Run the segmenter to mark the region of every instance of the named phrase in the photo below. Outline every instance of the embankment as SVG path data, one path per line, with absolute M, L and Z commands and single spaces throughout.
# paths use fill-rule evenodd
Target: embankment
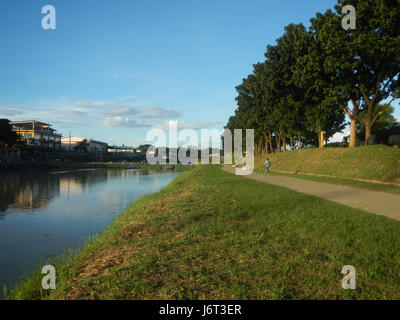
M 270 158 L 273 170 L 277 172 L 308 175 L 312 175 L 352 179 L 367 180 L 373 182 L 396 183 L 400 184 L 400 149 L 386 146 L 378 145 L 374 146 L 351 148 L 315 148 L 284 152 L 260 156 L 256 158 L 255 165 L 255 169 L 262 170 L 266 157 Z

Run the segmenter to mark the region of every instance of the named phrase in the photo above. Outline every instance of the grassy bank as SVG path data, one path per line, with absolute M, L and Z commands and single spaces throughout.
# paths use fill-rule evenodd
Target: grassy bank
M 379 191 L 390 192 L 400 194 L 400 188 L 397 186 L 380 184 L 380 182 L 385 183 L 392 183 L 400 185 L 400 149 L 386 146 L 379 146 L 374 146 L 351 148 L 316 148 L 299 150 L 259 156 L 255 161 L 255 168 L 257 172 L 263 172 L 265 159 L 268 157 L 272 165 L 272 171 L 279 174 L 291 175 L 295 177 L 328 183 L 349 185 L 351 186 Z M 371 181 L 357 181 L 357 179 Z
M 50 292 L 41 289 L 41 275 L 38 269 L 9 294 L 9 298 L 20 299 L 263 299 L 379 299 L 400 299 L 400 223 L 317 198 L 230 174 L 222 171 L 219 166 L 199 166 L 176 178 L 171 184 L 158 193 L 144 197 L 122 213 L 106 231 L 87 243 L 77 254 L 55 264 L 57 272 L 57 289 Z M 341 270 L 344 265 L 354 265 L 357 272 L 357 290 L 345 290 L 341 288 Z

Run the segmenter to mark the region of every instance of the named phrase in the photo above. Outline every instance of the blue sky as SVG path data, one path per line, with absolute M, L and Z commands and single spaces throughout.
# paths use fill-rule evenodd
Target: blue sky
M 322 12 L 334 6 L 334 0 L 236 1 L 189 1 L 79 0 L 1 0 L 0 5 L 0 116 L 13 120 L 38 120 L 50 123 L 66 137 L 71 130 L 73 136 L 82 136 L 112 143 L 136 146 L 145 142 L 146 131 L 155 126 L 162 126 L 169 120 L 178 120 L 181 128 L 213 128 L 222 129 L 235 109 L 235 86 L 252 71 L 252 64 L 263 60 L 266 46 L 282 35 L 284 26 L 290 23 L 303 23 L 308 26 L 309 20 L 318 11 Z M 42 7 L 49 4 L 56 8 L 56 30 L 42 30 Z

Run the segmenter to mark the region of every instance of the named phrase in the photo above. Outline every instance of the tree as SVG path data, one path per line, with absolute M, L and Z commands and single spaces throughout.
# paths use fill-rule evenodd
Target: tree
M 255 135 L 256 153 L 262 153 L 261 143 L 262 141 L 262 127 L 260 121 L 260 115 L 262 100 L 262 91 L 260 87 L 260 82 L 255 73 L 259 70 L 259 65 L 254 65 L 254 73 L 243 79 L 242 83 L 235 88 L 238 93 L 236 99 L 238 107 L 235 111 L 235 116 L 230 118 L 227 125 L 227 129 L 244 129 L 251 128 L 255 129 Z M 242 136 L 242 146 L 244 146 L 244 136 Z
M 345 121 L 345 115 L 344 113 L 341 109 L 337 108 L 335 113 L 327 113 L 326 115 L 326 119 L 324 131 L 325 133 L 324 138 L 325 140 L 325 144 L 327 144 L 329 139 L 336 133 L 340 132 L 341 133 L 345 129 L 347 124 Z
M 371 132 L 375 137 L 375 141 L 378 143 L 387 144 L 389 136 L 396 134 L 400 134 L 400 130 L 398 130 L 400 125 L 396 120 L 393 114 L 395 109 L 389 104 L 380 104 L 375 108 L 373 116 L 378 115 L 377 119 L 372 128 Z M 363 139 L 365 136 L 365 126 L 362 120 L 357 127 L 357 135 L 359 139 Z M 360 114 L 361 120 L 365 115 L 366 111 Z
M 267 51 L 265 55 L 267 59 L 266 63 L 268 67 L 268 76 L 266 85 L 268 92 L 267 99 L 273 108 L 272 114 L 275 124 L 275 133 L 279 145 L 281 141 L 285 151 L 286 146 L 286 138 L 289 137 L 291 148 L 293 148 L 293 137 L 297 136 L 297 140 L 300 140 L 301 133 L 305 130 L 305 109 L 309 102 L 305 96 L 306 92 L 303 88 L 297 85 L 294 76 L 295 68 L 298 57 L 302 56 L 307 52 L 308 48 L 309 37 L 303 24 L 291 24 L 285 27 L 285 33 L 277 41 L 277 46 L 267 46 Z
M 86 139 L 83 140 L 78 143 L 77 144 L 73 149 L 76 151 L 87 152 L 88 150 L 89 145 L 89 141 Z
M 284 44 L 282 52 L 284 57 L 289 55 L 290 59 L 284 59 L 281 68 L 290 79 L 286 83 L 287 87 L 282 100 L 286 100 L 287 105 L 291 106 L 286 120 L 289 124 L 288 132 L 294 133 L 293 130 L 298 132 L 297 140 L 301 141 L 300 132 L 306 130 L 313 132 L 318 136 L 318 146 L 323 147 L 326 140 L 336 132 L 343 130 L 344 117 L 344 113 L 336 108 L 337 102 L 332 98 L 334 91 L 330 90 L 334 85 L 331 80 L 332 75 L 325 72 L 323 66 L 324 58 L 321 54 L 320 45 L 316 38 L 312 28 L 307 32 L 303 25 L 290 25 L 285 28 L 285 33 L 278 41 L 278 46 Z M 317 28 L 319 24 L 324 23 L 321 19 L 314 21 L 314 27 Z
M 356 78 L 359 79 L 359 89 L 362 95 L 365 105 L 365 111 L 361 120 L 365 127 L 365 142 L 371 134 L 372 127 L 380 115 L 375 109 L 381 101 L 392 95 L 399 83 L 398 77 L 400 72 L 400 7 L 398 1 L 394 0 L 379 0 L 349 1 L 339 0 L 338 5 L 334 8 L 340 13 L 344 5 L 352 4 L 356 9 L 357 15 L 357 27 L 349 34 L 348 38 L 355 49 L 359 63 L 356 69 L 357 73 Z
M 226 127 L 230 129 L 239 128 L 255 128 L 255 149 L 257 154 L 286 150 L 286 146 L 289 140 L 291 149 L 295 148 L 293 143 L 297 140 L 297 147 L 301 147 L 303 135 L 308 135 L 306 130 L 314 132 L 320 141 L 319 146 L 324 146 L 323 130 L 327 131 L 329 136 L 343 129 L 344 113 L 328 105 L 323 90 L 318 91 L 313 86 L 313 82 L 309 82 L 307 77 L 302 77 L 301 72 L 296 76 L 296 70 L 302 68 L 298 66 L 299 58 L 307 54 L 313 40 L 302 24 L 297 25 L 291 24 L 285 28 L 285 34 L 277 40 L 277 45 L 267 47 L 265 62 L 253 65 L 253 73 L 246 78 L 236 88 L 238 95 L 236 99 L 238 107 L 235 111 L 235 115 L 230 118 Z
M 321 51 L 325 58 L 324 69 L 335 76 L 331 79 L 336 83 L 336 95 L 343 109 L 351 120 L 350 147 L 355 146 L 356 123 L 361 120 L 365 126 L 365 141 L 370 136 L 372 127 L 379 116 L 374 111 L 377 105 L 383 100 L 391 96 L 399 85 L 400 59 L 399 55 L 400 49 L 400 7 L 397 0 L 366 0 L 362 1 L 350 0 L 339 0 L 335 7 L 336 14 L 328 10 L 325 14 L 324 23 L 317 25 L 315 31 L 321 45 Z M 354 5 L 357 15 L 357 22 L 356 29 L 344 30 L 341 25 L 342 16 L 341 12 L 344 5 Z M 360 120 L 359 113 L 365 111 L 364 117 Z M 349 107 L 346 100 L 351 102 L 353 109 Z M 322 16 L 317 14 L 317 20 Z
M 137 149 L 144 153 L 146 153 L 149 147 L 151 147 L 151 145 L 149 144 L 145 144 L 143 145 L 139 145 L 141 146 L 137 147 Z
M 295 140 L 300 147 L 302 141 L 322 147 L 327 140 L 337 132 L 341 132 L 345 125 L 345 114 L 350 120 L 350 147 L 356 146 L 357 130 L 362 125 L 366 141 L 371 134 L 374 125 L 383 114 L 377 105 L 386 98 L 400 98 L 400 7 L 397 0 L 368 0 L 362 1 L 350 0 L 345 3 L 354 5 L 357 11 L 357 29 L 344 30 L 342 26 L 342 11 L 345 0 L 339 0 L 334 11 L 328 10 L 325 14 L 317 13 L 308 30 L 302 25 L 291 24 L 286 27 L 283 35 L 277 40 L 276 45 L 267 45 L 264 62 L 255 64 L 252 73 L 236 88 L 238 95 L 236 99 L 238 107 L 235 111 L 235 115 L 229 119 L 227 127 L 231 129 L 238 128 L 254 128 L 257 153 L 285 151 L 288 140 L 293 149 Z
M 337 123 L 339 130 L 344 118 L 343 112 L 346 112 L 351 121 L 351 137 L 351 146 L 355 145 L 356 119 L 353 115 L 358 114 L 357 97 L 357 93 L 355 89 L 349 90 L 352 86 L 344 82 L 343 77 L 339 77 L 337 71 L 332 65 L 331 60 L 336 57 L 331 51 L 331 46 L 340 47 L 340 41 L 334 42 L 329 33 L 338 31 L 330 29 L 334 27 L 341 28 L 339 21 L 339 17 L 329 10 L 325 14 L 317 13 L 315 18 L 311 19 L 311 24 L 308 34 L 308 50 L 305 55 L 298 57 L 294 75 L 297 85 L 306 90 L 306 97 L 310 102 L 307 107 L 306 112 L 306 125 L 309 130 L 318 133 L 319 146 L 322 146 L 324 141 L 324 131 L 329 131 L 328 135 L 332 135 L 330 123 Z M 349 99 L 356 103 L 352 111 L 349 107 L 348 103 Z M 331 42 L 329 46 L 325 43 L 329 40 Z M 336 51 L 335 55 L 340 55 Z M 339 32 L 343 32 L 342 28 Z
M 12 130 L 12 126 L 10 124 L 10 120 L 6 119 L 0 119 L 0 145 L 5 145 L 10 147 L 16 145 L 19 140 L 19 137 L 17 133 L 16 133 Z

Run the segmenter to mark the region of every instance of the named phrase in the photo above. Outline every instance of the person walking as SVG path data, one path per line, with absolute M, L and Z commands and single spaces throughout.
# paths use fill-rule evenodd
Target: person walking
M 265 162 L 265 175 L 269 175 L 270 171 L 271 164 L 269 158 L 267 158 L 267 160 Z

